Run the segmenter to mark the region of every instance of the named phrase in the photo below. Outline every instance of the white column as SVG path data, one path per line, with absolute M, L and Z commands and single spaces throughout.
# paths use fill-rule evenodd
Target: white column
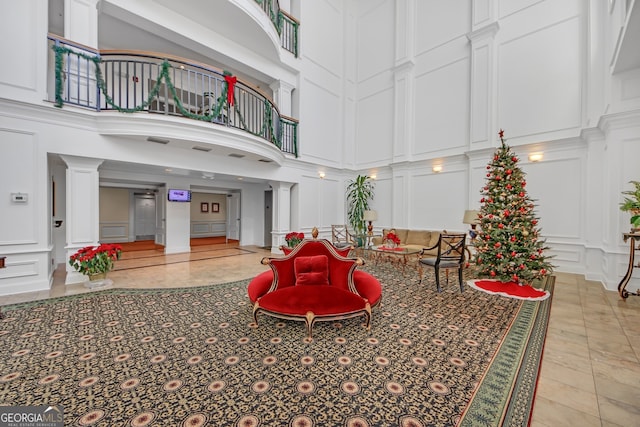
M 75 42 L 94 48 L 98 48 L 98 4 L 99 0 L 64 0 L 64 37 Z
M 99 236 L 99 175 L 98 168 L 104 160 L 62 155 L 60 156 L 67 165 L 66 176 L 66 260 L 80 248 L 86 246 L 94 246 L 98 244 Z M 75 283 L 84 281 L 84 276 L 73 269 L 67 262 L 66 267 L 67 271 L 66 284 Z
M 296 87 L 286 82 L 281 80 L 275 82 L 270 85 L 274 95 L 274 101 L 280 112 L 282 114 L 289 117 L 292 117 L 292 91 Z
M 291 211 L 291 188 L 294 183 L 280 182 L 270 182 L 272 189 L 272 204 L 273 208 L 272 233 L 272 252 L 278 252 L 280 245 L 285 244 L 284 236 L 290 231 Z
M 191 223 L 191 203 L 166 201 L 165 220 L 165 254 L 182 253 L 191 251 L 190 243 Z M 165 182 L 165 189 L 175 189 L 190 190 L 189 186 L 181 181 Z

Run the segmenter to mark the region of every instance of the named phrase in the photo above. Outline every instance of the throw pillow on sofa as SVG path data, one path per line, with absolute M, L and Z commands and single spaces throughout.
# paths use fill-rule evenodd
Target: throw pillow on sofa
M 296 285 L 329 285 L 329 263 L 327 255 L 316 255 L 314 256 L 302 256 L 294 259 L 294 272 L 296 279 Z

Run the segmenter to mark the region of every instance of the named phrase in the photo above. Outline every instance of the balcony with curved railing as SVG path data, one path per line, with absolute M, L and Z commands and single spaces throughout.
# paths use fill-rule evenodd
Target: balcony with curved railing
M 240 81 L 229 73 L 179 58 L 167 57 L 154 53 L 130 51 L 97 51 L 50 34 L 48 40 L 54 56 L 54 68 L 55 90 L 53 100 L 58 108 L 68 104 L 100 111 L 118 111 L 124 113 L 134 113 L 143 112 L 182 116 L 190 119 L 208 122 L 215 126 L 225 126 L 238 129 L 263 139 L 276 146 L 283 152 L 297 156 L 297 120 L 282 115 L 272 101 L 258 90 Z
M 287 13 L 280 9 L 278 0 L 255 0 L 269 17 L 280 37 L 281 45 L 284 49 L 292 53 L 297 57 L 298 55 L 298 35 L 299 21 Z

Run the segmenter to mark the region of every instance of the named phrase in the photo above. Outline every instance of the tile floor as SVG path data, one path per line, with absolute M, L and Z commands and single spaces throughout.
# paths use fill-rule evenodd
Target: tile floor
M 640 426 L 640 297 L 632 296 L 623 301 L 616 292 L 605 291 L 600 283 L 585 280 L 583 276 L 573 274 L 557 273 L 555 292 L 553 297 L 550 321 L 531 424 L 536 427 L 580 426 L 625 427 Z M 113 287 L 134 288 L 153 288 L 204 285 L 246 279 L 267 269 L 259 263 L 262 257 L 272 255 L 268 251 L 255 247 L 243 247 L 240 252 L 237 247 L 219 245 L 208 247 L 199 247 L 190 254 L 164 256 L 152 251 L 140 251 L 134 255 L 124 254 L 122 259 L 127 259 L 127 269 L 109 272 L 109 278 L 113 280 Z M 48 291 L 19 294 L 2 297 L 2 305 L 39 299 L 92 291 L 81 284 L 65 285 L 65 266 L 61 265 L 55 273 L 53 287 Z M 159 265 L 148 267 L 150 258 L 164 262 Z

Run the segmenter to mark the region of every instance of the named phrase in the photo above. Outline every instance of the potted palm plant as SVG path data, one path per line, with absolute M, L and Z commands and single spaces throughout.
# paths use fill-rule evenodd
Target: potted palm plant
M 630 181 L 631 185 L 632 183 L 635 189 L 631 190 L 623 191 L 622 194 L 626 196 L 623 201 L 620 205 L 620 210 L 624 212 L 629 212 L 631 215 L 630 220 L 631 226 L 632 224 L 631 232 L 636 232 L 640 231 L 640 181 Z
M 350 181 L 347 187 L 347 219 L 356 236 L 358 246 L 363 246 L 365 237 L 366 223 L 364 219 L 364 212 L 369 209 L 369 201 L 373 199 L 374 195 L 374 185 L 369 176 L 363 175 L 358 175 L 354 180 Z

